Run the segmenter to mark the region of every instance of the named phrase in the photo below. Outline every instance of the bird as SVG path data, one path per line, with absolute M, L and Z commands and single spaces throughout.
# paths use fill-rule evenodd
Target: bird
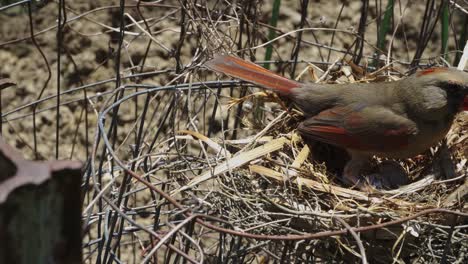
M 204 64 L 209 69 L 272 90 L 279 94 L 288 98 L 304 114 L 305 120 L 299 123 L 297 130 L 306 138 L 336 146 L 347 151 L 351 157 L 343 168 L 342 179 L 348 184 L 362 190 L 368 190 L 369 186 L 378 189 L 394 188 L 399 186 L 389 187 L 388 177 L 392 177 L 391 168 L 389 175 L 363 175 L 373 156 L 392 159 L 410 158 L 422 153 L 444 139 L 458 113 L 462 111 L 468 111 L 468 73 L 452 68 L 435 67 L 418 71 L 414 74 L 396 81 L 373 83 L 353 83 L 337 84 L 303 83 L 283 77 L 256 64 L 231 55 L 219 54 Z

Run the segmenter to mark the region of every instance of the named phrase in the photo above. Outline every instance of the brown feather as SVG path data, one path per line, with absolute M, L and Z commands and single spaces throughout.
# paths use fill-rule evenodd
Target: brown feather
M 390 152 L 397 151 L 408 146 L 410 138 L 415 131 L 414 125 L 411 121 L 401 117 L 385 109 L 377 107 L 367 107 L 362 104 L 356 105 L 336 107 L 324 111 L 315 116 L 308 119 L 299 126 L 299 131 L 314 139 L 344 148 L 375 153 Z

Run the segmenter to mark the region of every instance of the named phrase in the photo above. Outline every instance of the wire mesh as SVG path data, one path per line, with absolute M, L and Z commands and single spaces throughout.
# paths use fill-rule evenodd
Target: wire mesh
M 0 18 L 16 29 L 2 27 L 0 59 L 4 62 L 0 74 L 16 79 L 18 86 L 1 92 L 2 135 L 25 154 L 38 159 L 86 159 L 82 189 L 83 197 L 84 263 L 295 263 L 324 262 L 410 260 L 414 262 L 439 261 L 463 261 L 468 253 L 466 225 L 466 206 L 463 200 L 443 210 L 433 205 L 453 192 L 466 177 L 466 143 L 461 136 L 468 130 L 462 119 L 449 140 L 458 166 L 456 179 L 440 183 L 423 172 L 434 157 L 403 162 L 415 178 L 425 186 L 400 194 L 390 193 L 368 196 L 342 190 L 333 172 L 320 163 L 306 160 L 299 169 L 291 166 L 307 145 L 293 131 L 301 115 L 286 106 L 276 96 L 261 94 L 253 86 L 234 80 L 219 80 L 202 66 L 213 54 L 231 52 L 262 64 L 271 64 L 276 71 L 294 78 L 300 75 L 307 80 L 306 68 L 329 73 L 323 81 L 343 83 L 342 69 L 348 67 L 361 75 L 388 80 L 395 79 L 420 67 L 437 64 L 446 65 L 460 53 L 460 40 L 467 28 L 456 23 L 466 18 L 465 1 L 450 1 L 451 36 L 445 60 L 440 53 L 436 24 L 442 3 L 429 0 L 422 4 L 396 3 L 387 51 L 376 49 L 377 29 L 386 5 L 376 1 L 349 1 L 321 5 L 314 1 L 283 1 L 280 12 L 285 20 L 274 27 L 267 24 L 270 3 L 262 1 L 123 1 L 112 3 L 74 3 L 62 0 L 35 6 L 32 1 L 22 1 L 0 8 Z M 228 160 L 269 142 L 273 143 L 284 140 L 281 151 L 272 151 L 233 168 Z M 209 175 L 209 180 L 187 189 L 188 182 L 201 175 Z M 262 168 L 270 168 L 279 173 L 275 179 L 258 172 Z M 263 60 L 267 44 L 273 47 L 273 59 Z M 413 13 L 421 14 L 417 30 L 410 20 Z M 314 185 L 299 183 L 304 178 L 312 180 Z M 276 32 L 277 38 L 268 38 L 269 29 Z M 227 169 L 217 172 L 224 163 Z M 29 60 L 14 61 L 24 56 Z

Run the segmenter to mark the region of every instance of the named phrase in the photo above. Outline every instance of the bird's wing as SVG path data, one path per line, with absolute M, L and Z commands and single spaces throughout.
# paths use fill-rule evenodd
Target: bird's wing
M 289 94 L 291 89 L 300 87 L 302 84 L 293 80 L 280 76 L 262 67 L 255 64 L 230 55 L 217 55 L 215 58 L 205 63 L 205 66 L 212 70 L 226 74 L 236 78 L 262 86 L 285 94 Z
M 325 110 L 301 123 L 298 128 L 304 134 L 316 140 L 349 149 L 374 152 L 388 152 L 400 150 L 409 144 L 410 136 L 417 133 L 417 125 L 409 119 L 395 113 L 391 110 L 387 108 L 379 106 L 367 106 L 363 104 L 354 104 L 356 105 L 338 106 Z

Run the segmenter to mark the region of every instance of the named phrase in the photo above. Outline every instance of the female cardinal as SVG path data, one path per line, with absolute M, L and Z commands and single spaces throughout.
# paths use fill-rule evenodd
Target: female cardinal
M 400 81 L 380 83 L 324 84 L 303 84 L 278 75 L 255 64 L 230 55 L 220 55 L 205 64 L 208 68 L 273 90 L 288 97 L 304 114 L 306 118 L 297 128 L 306 137 L 346 149 L 352 158 L 346 165 L 343 172 L 344 179 L 358 187 L 365 188 L 361 176 L 362 169 L 366 166 L 373 155 L 388 158 L 408 158 L 423 152 L 443 139 L 449 130 L 456 114 L 463 110 L 468 110 L 468 73 L 454 69 L 444 68 L 433 68 L 421 71 Z M 372 185 L 382 187 L 381 179 L 376 178 L 371 181 Z

